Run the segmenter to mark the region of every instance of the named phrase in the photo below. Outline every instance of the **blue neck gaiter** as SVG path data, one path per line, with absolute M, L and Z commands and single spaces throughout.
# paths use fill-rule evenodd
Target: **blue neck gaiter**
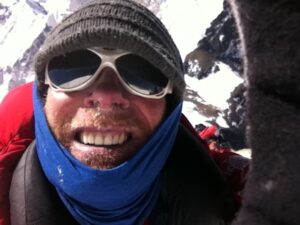
M 88 167 L 73 157 L 55 138 L 50 130 L 44 113 L 42 101 L 35 83 L 33 97 L 34 104 L 35 126 L 37 154 L 43 170 L 47 178 L 54 186 L 67 209 L 78 222 L 85 225 L 91 224 L 96 225 L 138 225 L 143 224 L 151 212 L 157 201 L 160 193 L 160 174 L 173 146 L 177 132 L 181 113 L 182 103 L 180 103 L 161 125 L 149 141 L 129 160 L 114 168 L 106 170 L 99 170 Z

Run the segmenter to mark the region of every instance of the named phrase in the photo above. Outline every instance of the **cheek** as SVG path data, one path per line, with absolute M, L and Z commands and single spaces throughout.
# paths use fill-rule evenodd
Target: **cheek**
M 148 99 L 143 99 L 138 105 L 140 110 L 142 113 L 145 119 L 148 123 L 151 129 L 154 130 L 161 122 L 164 117 L 166 109 L 166 104 L 165 99 L 152 100 Z
M 63 93 L 55 92 L 51 92 L 53 91 L 49 90 L 46 98 L 45 109 L 46 116 L 50 124 L 50 126 L 53 121 L 55 121 L 59 118 L 69 118 L 76 113 L 76 108 L 78 108 L 78 104 L 74 99 L 67 95 Z

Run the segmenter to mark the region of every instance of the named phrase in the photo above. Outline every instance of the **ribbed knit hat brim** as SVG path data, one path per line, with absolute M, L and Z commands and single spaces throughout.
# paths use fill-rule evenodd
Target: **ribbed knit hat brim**
M 126 0 L 97 0 L 89 3 L 66 18 L 57 26 L 51 31 L 44 44 L 35 57 L 34 66 L 40 90 L 44 87 L 45 73 L 45 67 L 49 59 L 55 56 L 76 50 L 98 46 L 110 48 L 127 50 L 144 58 L 160 70 L 163 74 L 174 82 L 174 97 L 177 99 L 182 99 L 185 87 L 182 62 L 179 52 L 170 35 L 163 24 L 154 14 L 144 7 L 132 1 Z

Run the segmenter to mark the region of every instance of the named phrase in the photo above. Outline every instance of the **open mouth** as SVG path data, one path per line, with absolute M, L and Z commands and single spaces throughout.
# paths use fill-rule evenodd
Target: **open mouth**
M 81 143 L 85 145 L 100 146 L 108 146 L 121 145 L 128 141 L 130 135 L 125 133 L 116 133 L 118 134 L 112 133 L 108 133 L 102 134 L 104 133 L 94 132 L 85 131 L 78 134 L 77 135 L 77 140 Z

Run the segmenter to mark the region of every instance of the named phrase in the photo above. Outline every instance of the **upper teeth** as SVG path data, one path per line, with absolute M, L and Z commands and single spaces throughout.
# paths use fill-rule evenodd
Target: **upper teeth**
M 96 145 L 110 145 L 123 144 L 127 138 L 127 135 L 123 134 L 125 133 L 119 134 L 101 134 L 93 132 L 82 132 L 79 137 L 81 142 L 85 144 Z

